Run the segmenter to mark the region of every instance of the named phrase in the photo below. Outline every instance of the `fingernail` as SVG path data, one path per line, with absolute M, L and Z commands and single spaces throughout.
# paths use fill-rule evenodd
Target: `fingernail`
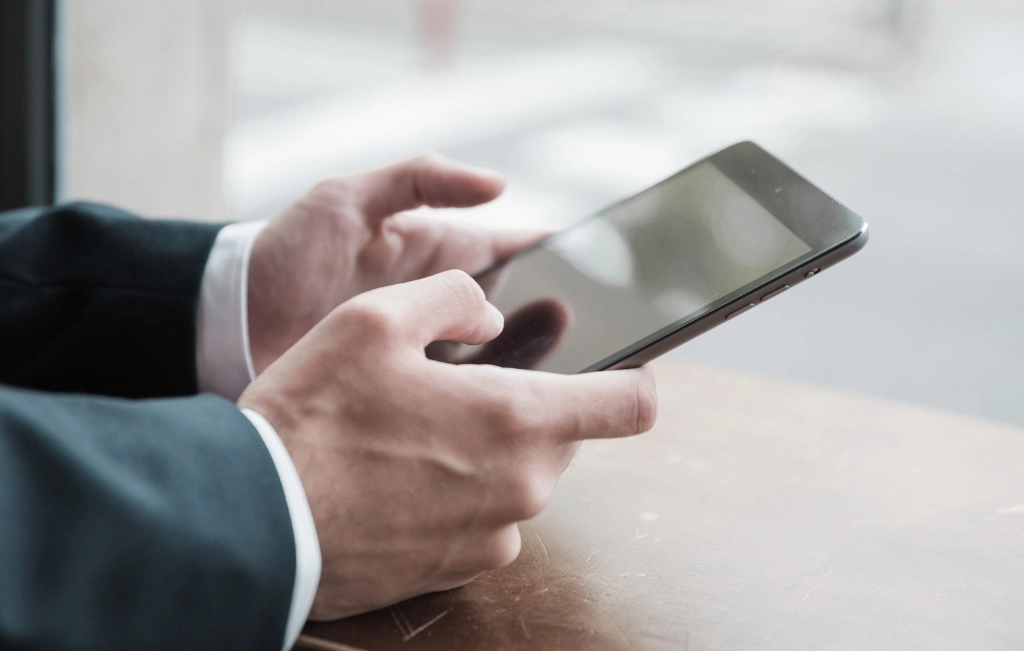
M 495 318 L 500 327 L 503 328 L 504 322 L 504 317 L 500 310 L 490 303 L 486 303 L 494 315 Z

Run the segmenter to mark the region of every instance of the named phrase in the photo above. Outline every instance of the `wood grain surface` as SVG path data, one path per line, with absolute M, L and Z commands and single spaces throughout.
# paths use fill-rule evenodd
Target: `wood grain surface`
M 588 442 L 561 482 L 553 502 L 540 517 L 522 525 L 523 551 L 516 563 L 457 590 L 417 598 L 387 609 L 331 623 L 307 625 L 298 648 L 341 651 L 570 649 L 645 650 L 678 649 L 1024 649 L 1024 430 L 962 416 L 778 381 L 663 361 L 656 364 L 661 411 L 655 431 L 629 440 Z

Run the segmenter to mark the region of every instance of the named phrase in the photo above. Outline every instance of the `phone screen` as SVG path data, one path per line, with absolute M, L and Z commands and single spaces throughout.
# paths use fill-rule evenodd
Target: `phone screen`
M 813 249 L 712 163 L 704 161 L 650 189 L 549 238 L 477 278 L 506 318 L 505 332 L 491 347 L 486 363 L 562 373 L 578 373 L 670 325 L 697 316 L 715 302 L 809 253 Z M 466 347 L 468 355 L 482 355 L 486 347 Z

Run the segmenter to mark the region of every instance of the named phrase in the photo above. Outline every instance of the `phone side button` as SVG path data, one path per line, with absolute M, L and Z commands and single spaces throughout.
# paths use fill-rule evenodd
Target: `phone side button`
M 734 317 L 747 311 L 756 306 L 756 303 L 750 303 L 728 314 L 725 318 L 726 321 Z
M 789 289 L 790 285 L 787 284 L 783 286 L 772 291 L 765 295 L 760 299 L 762 302 L 770 299 L 776 296 Z

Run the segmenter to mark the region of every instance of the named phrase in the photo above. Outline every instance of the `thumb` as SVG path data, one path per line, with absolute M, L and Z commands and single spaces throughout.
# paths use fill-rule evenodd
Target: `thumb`
M 352 301 L 372 302 L 382 307 L 398 336 L 417 348 L 423 348 L 436 341 L 451 341 L 469 344 L 481 344 L 493 339 L 502 331 L 504 320 L 500 312 L 487 301 L 483 291 L 473 278 L 461 270 L 450 270 L 418 280 L 389 286 L 362 294 Z

